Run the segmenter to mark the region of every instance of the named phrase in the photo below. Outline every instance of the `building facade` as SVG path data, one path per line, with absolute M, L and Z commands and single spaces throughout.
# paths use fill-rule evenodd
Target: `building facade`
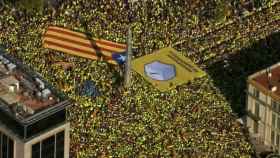
M 247 108 L 246 106 L 247 111 L 246 124 L 249 130 L 250 135 L 252 138 L 255 146 L 259 152 L 272 150 L 276 152 L 280 153 L 280 62 L 268 68 L 254 74 L 249 77 L 247 81 L 248 85 L 247 90 Z
M 70 135 L 70 127 L 69 123 L 64 123 L 50 129 L 45 132 L 39 134 L 27 141 L 25 141 L 18 137 L 11 131 L 6 127 L 2 125 L 0 127 L 0 145 L 1 149 L 0 153 L 2 158 L 69 158 L 69 147 L 70 143 L 69 139 Z
M 70 134 L 70 124 L 66 119 L 66 111 L 67 107 L 71 106 L 71 102 L 60 92 L 54 89 L 38 75 L 12 57 L 3 53 L 0 53 L 0 133 L 0 158 L 69 158 Z

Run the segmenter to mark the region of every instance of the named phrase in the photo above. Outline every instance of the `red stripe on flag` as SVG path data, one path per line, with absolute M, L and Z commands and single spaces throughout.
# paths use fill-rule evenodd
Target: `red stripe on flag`
M 43 37 L 47 37 L 59 40 L 68 42 L 79 45 L 86 47 L 91 48 L 98 50 L 112 52 L 116 52 L 113 50 L 102 47 L 100 47 L 96 45 L 94 45 L 95 43 L 93 42 L 91 46 L 91 44 L 87 44 L 82 42 L 76 41 L 68 38 L 60 37 L 56 35 L 53 35 L 47 34 Z M 89 39 L 88 41 L 90 42 Z
M 123 49 L 126 49 L 126 46 L 124 46 L 121 44 L 116 43 L 112 42 L 111 44 L 111 42 L 96 40 L 94 40 L 96 43 L 103 44 L 111 47 Z M 88 40 L 88 38 L 82 37 L 73 33 L 64 31 L 62 30 L 58 30 L 54 28 L 48 28 L 49 31 L 51 31 L 64 34 L 71 36 L 73 36 L 79 38 L 85 39 Z
M 61 44 L 60 44 L 46 40 L 43 42 L 46 44 L 55 46 L 70 50 L 75 51 L 78 53 L 81 53 L 89 55 L 96 56 L 96 53 L 91 52 L 86 50 L 81 49 L 72 47 L 67 45 Z M 103 56 L 102 57 L 106 60 L 113 60 L 111 57 Z

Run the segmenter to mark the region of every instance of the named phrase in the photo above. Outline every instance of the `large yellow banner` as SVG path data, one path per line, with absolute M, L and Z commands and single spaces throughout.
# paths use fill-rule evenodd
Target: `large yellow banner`
M 161 91 L 165 91 L 174 88 L 179 85 L 186 83 L 198 77 L 202 77 L 206 74 L 202 70 L 195 65 L 191 60 L 184 56 L 173 48 L 168 47 L 159 50 L 153 53 L 136 59 L 132 61 L 132 68 L 158 89 Z

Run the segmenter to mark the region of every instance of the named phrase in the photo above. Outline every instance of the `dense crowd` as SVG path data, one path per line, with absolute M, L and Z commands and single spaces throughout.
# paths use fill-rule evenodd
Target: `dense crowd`
M 208 33 L 233 21 L 239 20 L 248 12 L 255 12 L 258 8 L 250 3 L 226 0 L 216 1 L 200 1 L 196 0 L 188 1 L 154 1 L 127 3 L 118 0 L 106 1 L 64 0 L 55 10 L 46 8 L 41 12 L 28 12 L 22 9 L 10 7 L 1 7 L 0 26 L 0 44 L 10 53 L 19 58 L 37 71 L 56 87 L 62 90 L 79 105 L 68 110 L 68 117 L 72 124 L 71 139 L 71 154 L 81 157 L 133 157 L 137 156 L 150 157 L 249 157 L 254 152 L 248 140 L 246 130 L 236 120 L 237 116 L 232 110 L 228 101 L 218 87 L 215 86 L 213 78 L 209 75 L 203 78 L 194 81 L 167 92 L 161 93 L 137 74 L 133 72 L 132 86 L 128 89 L 122 88 L 122 66 L 113 66 L 102 61 L 95 61 L 77 57 L 42 48 L 42 35 L 47 27 L 51 25 L 63 26 L 74 30 L 88 33 L 93 37 L 106 39 L 122 43 L 126 43 L 126 35 L 128 26 L 132 26 L 133 38 L 133 46 L 135 50 L 134 58 L 148 54 L 159 48 L 166 47 L 187 39 L 196 39 L 195 42 L 191 41 L 183 42 L 175 47 L 198 64 L 204 65 L 200 49 L 192 50 L 190 43 L 196 46 L 211 47 L 220 40 L 204 40 Z M 102 95 L 94 98 L 79 96 L 74 89 L 86 80 L 93 80 Z M 74 64 L 72 68 L 66 70 L 55 63 L 60 61 L 67 62 Z M 197 40 L 200 35 L 205 35 L 198 42 Z

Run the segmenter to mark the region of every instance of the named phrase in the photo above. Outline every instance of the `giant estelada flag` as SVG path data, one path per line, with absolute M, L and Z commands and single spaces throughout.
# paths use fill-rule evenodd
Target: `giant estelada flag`
M 96 59 L 94 60 L 100 59 L 104 60 L 109 63 L 113 64 L 117 64 L 119 63 L 116 57 L 118 57 L 126 52 L 126 45 L 124 44 L 117 43 L 102 39 L 89 39 L 86 34 L 70 30 L 65 28 L 54 26 L 50 26 L 47 30 L 43 37 L 43 46 L 46 48 L 54 49 L 55 50 L 74 55 L 91 59 Z
M 183 84 L 192 80 L 198 77 L 202 77 L 206 74 L 188 58 L 183 55 L 174 49 L 169 47 L 158 50 L 153 53 L 136 59 L 132 61 L 132 69 L 134 70 L 142 76 L 149 82 L 154 86 L 161 91 L 165 91 L 174 88 L 179 85 Z

